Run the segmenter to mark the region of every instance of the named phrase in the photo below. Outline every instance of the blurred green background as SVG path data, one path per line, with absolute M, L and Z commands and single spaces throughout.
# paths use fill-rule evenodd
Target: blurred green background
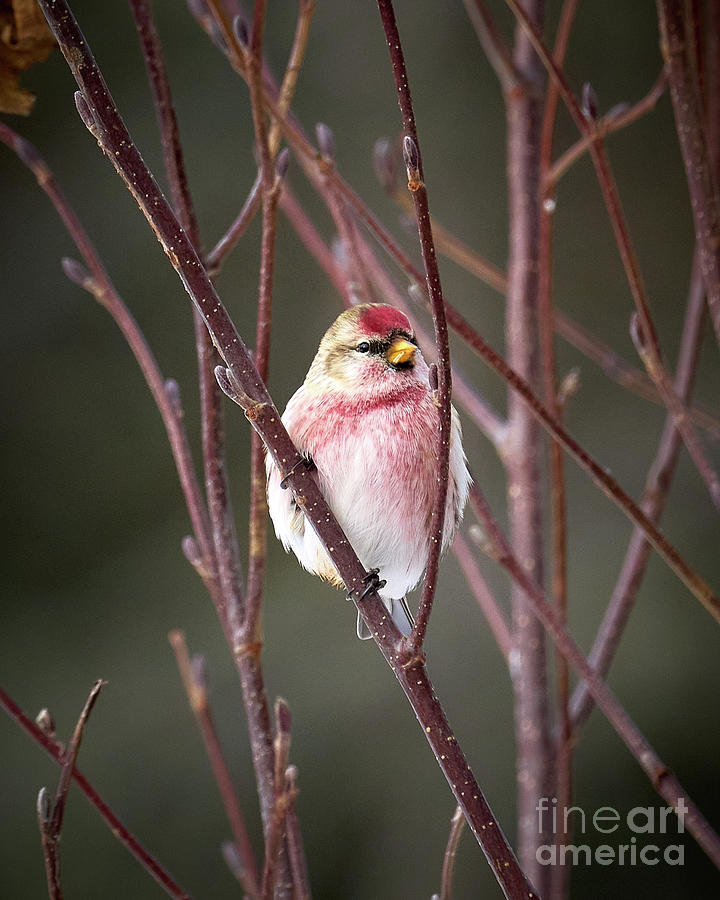
M 109 680 L 89 725 L 79 764 L 117 813 L 196 898 L 235 898 L 240 892 L 217 852 L 229 832 L 166 637 L 171 628 L 185 629 L 191 650 L 207 654 L 213 706 L 255 845 L 261 851 L 257 807 L 238 682 L 212 607 L 179 548 L 189 526 L 160 419 L 132 357 L 110 317 L 60 272 L 59 258 L 77 252 L 32 177 L 7 149 L 0 147 L 2 292 L 3 553 L 0 682 L 30 714 L 47 704 L 66 738 L 95 677 Z M 293 759 L 300 771 L 299 809 L 314 892 L 317 898 L 429 897 L 437 889 L 453 800 L 404 699 L 376 649 L 354 638 L 354 614 L 341 595 L 304 573 L 272 538 L 269 549 L 264 656 L 268 693 L 286 697 L 293 713 Z M 500 266 L 506 257 L 505 134 L 501 96 L 460 3 L 398 0 L 397 11 L 407 57 L 432 209 L 449 228 Z M 9 123 L 37 144 L 96 242 L 114 282 L 143 327 L 165 373 L 179 380 L 195 450 L 199 443 L 190 307 L 185 293 L 132 200 L 84 128 L 73 105 L 74 83 L 59 52 L 24 78 L 39 97 L 33 117 Z M 661 562 L 654 557 L 610 680 L 621 700 L 715 826 L 719 827 L 718 627 Z M 306 128 L 323 120 L 335 131 L 339 169 L 416 255 L 416 249 L 372 173 L 371 151 L 377 137 L 399 132 L 399 119 L 384 41 L 375 5 L 319 2 L 294 108 Z M 172 81 L 205 246 L 217 240 L 239 208 L 255 175 L 247 89 L 197 27 L 181 1 L 157 0 L 154 4 Z M 453 559 L 445 561 L 429 638 L 429 668 L 455 730 L 499 819 L 514 841 L 514 749 L 509 676 Z M 665 351 L 675 359 L 692 253 L 691 219 L 668 97 L 655 112 L 608 142 Z M 556 303 L 634 361 L 628 326 L 632 303 L 590 163 L 583 159 L 560 184 L 556 217 Z M 603 110 L 645 94 L 661 66 L 654 4 L 606 4 L 582 3 L 565 68 L 575 89 L 591 80 Z M 569 409 L 569 429 L 637 497 L 664 423 L 660 409 L 623 391 L 562 342 L 558 347 L 560 372 L 582 365 L 582 390 Z M 321 334 L 340 309 L 340 300 L 286 223 L 280 221 L 270 388 L 281 408 L 304 376 Z M 38 788 L 57 784 L 58 769 L 6 716 L 0 716 L 0 897 L 46 897 L 34 808 Z M 616 578 L 630 532 L 626 519 L 569 463 L 571 627 L 587 650 Z M 73 6 L 135 140 L 156 174 L 162 170 L 154 117 L 128 4 L 76 0 Z M 61 842 L 66 897 L 150 900 L 164 895 L 115 840 L 80 794 L 72 790 Z M 586 809 L 661 805 L 647 780 L 605 720 L 594 712 L 575 755 L 575 802 Z M 573 872 L 573 897 L 683 898 L 715 895 L 720 877 L 686 834 L 684 867 L 580 867 Z M 664 523 L 666 532 L 711 584 L 720 585 L 717 520 L 698 476 L 683 455 Z M 253 335 L 259 240 L 257 220 L 225 267 L 218 286 L 243 335 Z M 502 306 L 495 293 L 446 262 L 441 265 L 446 294 L 496 347 L 503 348 Z M 241 540 L 246 543 L 248 431 L 242 416 L 228 405 L 231 470 Z M 466 833 L 457 858 L 456 899 L 499 896 L 480 850 Z M 469 461 L 500 517 L 504 508 L 503 472 L 489 444 L 465 421 Z M 276 72 L 284 65 L 294 27 L 295 3 L 269 4 L 266 45 Z M 455 341 L 455 362 L 500 410 L 506 395 L 500 380 Z M 707 336 L 696 397 L 718 405 L 717 346 Z M 294 166 L 289 178 L 328 239 L 333 227 Z M 508 583 L 488 561 L 481 568 L 504 602 Z M 577 135 L 561 110 L 557 146 L 564 149 Z M 491 3 L 506 34 L 512 25 L 502 3 Z M 596 846 L 607 839 L 591 832 L 584 840 Z

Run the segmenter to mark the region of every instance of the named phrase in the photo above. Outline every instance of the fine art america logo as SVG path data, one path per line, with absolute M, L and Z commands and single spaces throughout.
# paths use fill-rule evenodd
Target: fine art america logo
M 539 846 L 536 852 L 537 862 L 545 866 L 609 865 L 632 866 L 655 866 L 662 863 L 671 866 L 684 866 L 684 844 L 666 842 L 684 833 L 684 818 L 688 810 L 683 797 L 678 799 L 677 807 L 634 807 L 624 814 L 611 807 L 601 807 L 590 813 L 577 806 L 559 808 L 556 798 L 549 799 L 542 797 L 537 806 L 539 833 L 551 833 L 556 842 Z M 590 835 L 612 835 L 612 843 L 603 843 L 596 846 L 579 842 Z M 656 835 L 669 835 L 655 844 Z M 571 835 L 574 843 L 563 843 Z

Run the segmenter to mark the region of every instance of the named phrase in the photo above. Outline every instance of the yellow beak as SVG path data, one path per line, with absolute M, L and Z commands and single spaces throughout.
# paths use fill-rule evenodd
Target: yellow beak
M 400 365 L 406 363 L 412 359 L 417 348 L 415 345 L 402 338 L 397 338 L 388 349 L 387 354 L 387 358 L 390 364 L 394 366 Z

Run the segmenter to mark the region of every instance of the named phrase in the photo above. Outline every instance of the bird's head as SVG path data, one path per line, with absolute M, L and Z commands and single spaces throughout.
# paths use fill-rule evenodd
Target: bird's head
M 362 304 L 347 309 L 333 323 L 323 337 L 306 379 L 306 387 L 324 391 L 353 392 L 360 391 L 378 394 L 392 393 L 411 383 L 421 382 L 427 385 L 428 369 L 416 342 L 410 321 L 400 310 L 385 304 Z

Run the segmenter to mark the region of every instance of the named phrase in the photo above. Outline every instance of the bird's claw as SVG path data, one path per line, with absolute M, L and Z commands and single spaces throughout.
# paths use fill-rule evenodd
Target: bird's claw
M 314 462 L 311 456 L 302 455 L 300 459 L 295 463 L 285 476 L 281 479 L 280 484 L 281 489 L 285 491 L 288 487 L 288 480 L 295 472 L 299 466 L 304 465 L 309 471 L 314 467 Z
M 371 592 L 379 590 L 386 585 L 386 580 L 380 579 L 379 576 L 379 568 L 373 568 L 366 573 L 362 580 L 366 587 L 358 599 L 363 601 Z

